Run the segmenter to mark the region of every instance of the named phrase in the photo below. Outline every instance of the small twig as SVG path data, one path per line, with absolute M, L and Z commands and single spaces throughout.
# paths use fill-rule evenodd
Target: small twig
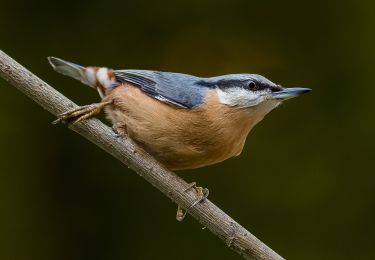
M 208 228 L 211 232 L 227 243 L 229 247 L 247 259 L 284 259 L 276 253 L 244 228 L 233 220 L 227 214 L 207 199 L 189 208 L 199 198 L 194 191 L 184 192 L 189 186 L 185 181 L 172 172 L 167 170 L 163 167 L 152 157 L 144 152 L 127 138 L 122 138 L 117 135 L 107 126 L 96 118 L 69 125 L 69 128 L 78 133 L 98 146 L 113 156 L 132 169 L 172 200 L 183 208 L 188 209 L 188 213 L 199 221 L 203 226 Z M 19 64 L 0 50 L 0 76 L 36 102 L 55 116 L 78 106 L 74 103 L 43 81 Z

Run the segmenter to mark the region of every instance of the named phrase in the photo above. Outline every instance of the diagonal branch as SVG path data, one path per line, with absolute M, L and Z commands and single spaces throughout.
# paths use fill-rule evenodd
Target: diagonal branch
M 167 170 L 162 166 L 152 157 L 137 147 L 130 139 L 119 137 L 106 125 L 96 118 L 70 125 L 69 128 L 78 133 L 104 150 L 132 169 L 139 175 L 145 179 L 165 195 L 182 207 L 188 209 L 188 213 L 196 219 L 213 233 L 225 242 L 232 249 L 247 259 L 284 259 L 258 239 L 219 208 L 207 199 L 199 203 L 194 204 L 199 198 L 197 194 L 191 190 L 186 191 L 189 186 L 185 181 L 172 172 Z M 0 76 L 55 116 L 78 106 L 74 103 L 29 71 L 10 57 L 0 50 Z

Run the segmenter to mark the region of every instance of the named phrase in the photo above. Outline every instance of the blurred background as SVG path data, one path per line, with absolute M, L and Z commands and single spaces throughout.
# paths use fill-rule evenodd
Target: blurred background
M 71 99 L 81 105 L 97 102 L 99 98 L 96 92 L 77 81 L 55 73 L 45 59 L 50 55 L 85 65 L 103 65 L 114 68 L 150 69 L 180 72 L 204 76 L 246 72 L 261 74 L 282 85 L 313 88 L 313 92 L 285 103 L 270 114 L 252 131 L 241 156 L 210 167 L 178 173 L 185 179 L 210 189 L 210 199 L 269 246 L 287 259 L 375 259 L 375 176 L 374 171 L 375 21 L 373 1 L 196 1 L 71 1 L 0 1 L 0 48 Z M 189 216 L 180 224 L 175 219 L 176 205 L 129 169 L 89 142 L 63 126 L 51 126 L 54 117 L 1 79 L 2 100 L 0 107 L 0 259 L 239 259 L 238 255 Z

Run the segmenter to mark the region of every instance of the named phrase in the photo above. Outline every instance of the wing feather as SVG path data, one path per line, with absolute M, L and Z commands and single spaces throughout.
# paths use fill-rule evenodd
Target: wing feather
M 198 106 L 203 103 L 207 90 L 208 89 L 196 83 L 202 79 L 197 77 L 185 74 L 144 70 L 115 70 L 114 74 L 118 82 L 127 82 L 132 84 L 141 89 L 142 91 L 160 101 L 182 108 L 192 108 Z

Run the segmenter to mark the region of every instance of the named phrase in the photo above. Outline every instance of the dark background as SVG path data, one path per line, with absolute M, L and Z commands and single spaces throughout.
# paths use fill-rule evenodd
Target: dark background
M 311 87 L 313 92 L 285 103 L 274 111 L 252 131 L 241 156 L 211 167 L 180 173 L 188 182 L 194 180 L 211 191 L 210 199 L 286 259 L 374 259 L 375 229 L 374 120 L 375 68 L 375 18 L 373 1 L 226 1 L 87 1 L 2 1 L 0 5 L 0 48 L 73 100 L 82 105 L 99 101 L 97 93 L 76 81 L 55 73 L 45 59 L 51 55 L 85 65 L 104 65 L 118 69 L 139 68 L 181 72 L 205 76 L 245 72 L 258 73 L 286 86 Z M 62 126 L 51 126 L 52 116 L 4 81 L 0 80 L 2 102 L 0 108 L 0 259 L 239 259 L 237 255 L 189 216 L 180 224 L 174 219 L 176 206 L 141 178 L 92 144 Z

